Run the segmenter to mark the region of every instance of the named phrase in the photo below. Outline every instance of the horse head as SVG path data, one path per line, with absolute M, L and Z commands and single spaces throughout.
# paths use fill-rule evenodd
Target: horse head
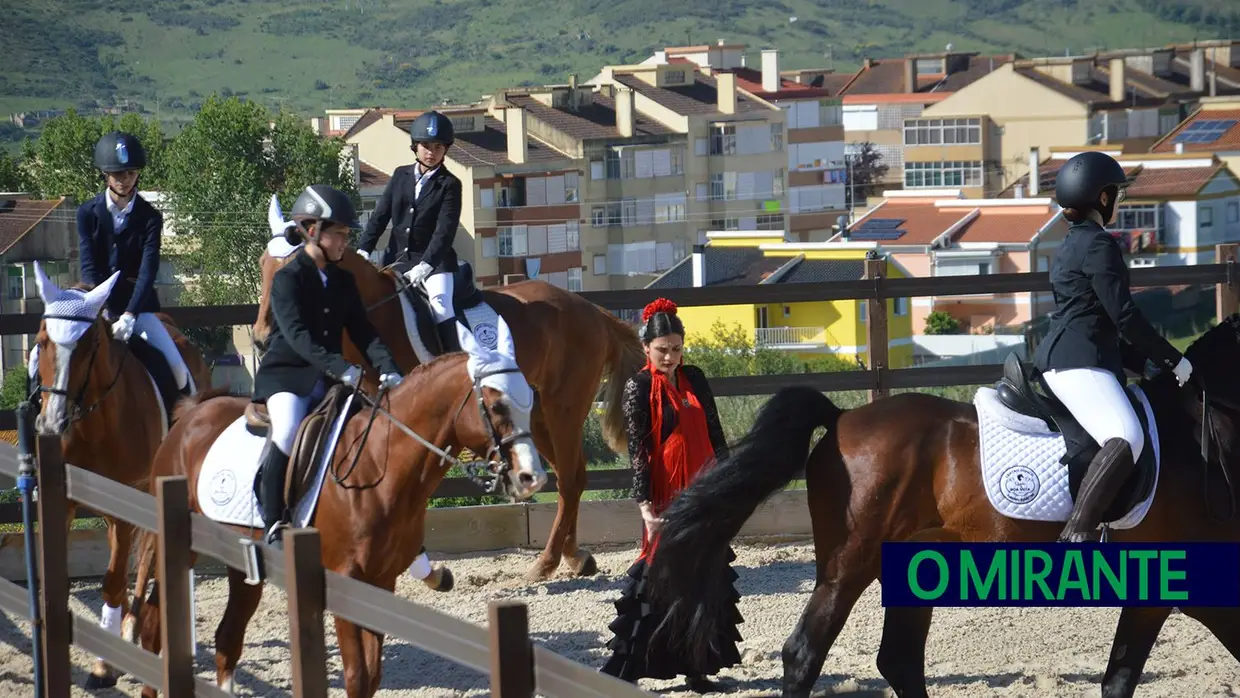
M 71 422 L 83 417 L 91 408 L 82 403 L 94 395 L 94 403 L 103 398 L 92 387 L 114 379 L 107 370 L 94 372 L 95 365 L 110 366 L 110 329 L 101 316 L 102 309 L 121 272 L 115 272 L 103 283 L 92 289 L 79 286 L 63 290 L 45 275 L 39 264 L 35 262 L 36 283 L 44 306 L 42 323 L 36 338 L 38 361 L 39 390 L 49 394 L 36 421 L 36 428 L 43 435 L 63 435 Z M 88 351 L 76 352 L 76 347 L 86 344 Z
M 257 317 L 252 330 L 253 344 L 260 357 L 267 351 L 270 333 L 274 324 L 269 301 L 269 295 L 274 276 L 292 257 L 301 246 L 290 243 L 285 237 L 285 230 L 296 224 L 291 221 L 284 221 L 277 195 L 273 194 L 270 203 L 268 214 L 268 222 L 272 235 L 260 259 L 261 281 Z
M 466 327 L 458 322 L 456 326 L 462 349 L 469 355 L 466 370 L 473 383 L 488 440 L 485 457 L 490 462 L 493 473 L 503 477 L 505 490 L 516 500 L 528 499 L 545 485 L 547 477 L 530 432 L 532 411 L 534 404 L 534 391 L 517 365 L 513 340 L 508 326 L 501 316 L 498 320 L 496 349 L 492 350 L 480 344 Z

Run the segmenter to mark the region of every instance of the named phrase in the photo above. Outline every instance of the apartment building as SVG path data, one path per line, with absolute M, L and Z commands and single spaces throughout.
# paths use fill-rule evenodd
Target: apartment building
M 1000 141 L 997 173 L 1004 188 L 1029 171 L 1028 155 L 1031 148 L 1075 147 L 1081 144 L 1119 146 L 1126 152 L 1145 151 L 1162 136 L 1175 129 L 1200 99 L 1212 93 L 1240 94 L 1240 79 L 1232 80 L 1233 68 L 1207 58 L 1207 46 L 1191 48 L 1136 49 L 1067 57 L 1020 59 L 1008 63 L 923 111 L 925 119 L 974 118 L 986 114 L 995 127 L 991 132 Z M 1228 41 L 1226 61 L 1240 55 Z M 1213 47 L 1213 54 L 1220 55 L 1219 47 Z
M 1233 173 L 1240 174 L 1240 97 L 1207 97 L 1200 100 L 1200 108 L 1162 138 L 1149 151 L 1153 153 L 1176 153 L 1213 154 L 1225 163 Z
M 1057 172 L 1066 160 L 1086 149 L 1102 151 L 1116 158 L 1124 168 L 1131 182 L 1125 201 L 1119 206 L 1114 222 L 1107 227 L 1120 241 L 1132 267 L 1182 264 L 1189 265 L 1214 263 L 1216 244 L 1240 242 L 1240 179 L 1216 155 L 1203 153 L 1144 153 L 1128 154 L 1101 145 L 1090 148 L 1053 148 L 1049 157 L 1039 161 L 1039 181 L 1032 187 L 1028 175 L 1021 178 L 1001 194 L 1002 198 L 1015 199 L 1053 192 Z
M 664 237 L 638 239 L 625 230 L 625 203 L 616 211 L 614 194 L 609 191 L 602 203 L 590 203 L 590 225 L 608 229 L 608 268 L 615 287 L 639 288 L 683 257 L 691 245 L 705 243 L 707 230 L 786 230 L 788 172 L 785 147 L 786 111 L 737 86 L 737 76 L 726 71 L 709 76 L 690 61 L 607 67 L 588 84 L 597 85 L 599 93 L 619 104 L 631 98 L 635 113 L 684 137 L 683 182 L 686 228 L 685 245 L 671 246 L 671 257 L 659 255 L 659 242 L 668 242 Z M 610 165 L 606 159 L 590 161 L 591 181 L 601 171 L 605 180 Z M 628 167 L 621 152 L 615 156 L 622 180 Z M 643 224 L 634 202 L 631 216 L 640 231 Z M 634 150 L 633 173 L 643 166 Z
M 762 49 L 760 70 L 746 66 L 746 47 L 742 44 L 726 45 L 714 46 L 669 47 L 656 53 L 642 64 L 694 64 L 707 75 L 734 74 L 739 88 L 786 111 L 786 133 L 783 147 L 787 152 L 788 200 L 786 225 L 790 238 L 804 241 L 823 240 L 830 236 L 838 215 L 845 207 L 846 164 L 844 157 L 844 134 L 842 120 L 842 102 L 822 80 L 815 84 L 806 84 L 781 76 L 778 50 Z
M 27 194 L 0 194 L 0 263 L 4 268 L 5 281 L 0 293 L 0 311 L 6 314 L 41 313 L 43 306 L 38 292 L 33 265 L 36 260 L 50 279 L 63 288 L 80 280 L 78 240 L 73 202 L 63 197 L 46 200 L 32 199 Z M 26 365 L 28 354 L 34 343 L 35 335 L 7 335 L 0 338 L 0 371 L 7 372 L 14 367 Z

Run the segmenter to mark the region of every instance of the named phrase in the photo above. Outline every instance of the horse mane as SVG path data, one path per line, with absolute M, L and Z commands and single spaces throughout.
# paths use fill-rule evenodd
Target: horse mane
M 172 418 L 174 422 L 181 420 L 186 413 L 201 404 L 212 399 L 220 397 L 243 397 L 249 399 L 248 395 L 233 392 L 228 386 L 207 388 L 194 395 L 179 399 L 174 407 Z

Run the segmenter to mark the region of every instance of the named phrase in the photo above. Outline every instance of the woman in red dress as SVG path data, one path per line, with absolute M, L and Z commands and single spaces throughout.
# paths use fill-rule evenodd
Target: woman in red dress
M 727 456 L 727 446 L 710 386 L 702 369 L 681 363 L 685 330 L 672 301 L 660 298 L 644 308 L 641 335 L 648 361 L 646 366 L 626 382 L 624 397 L 629 453 L 634 473 L 634 495 L 644 520 L 640 554 L 626 573 L 629 578 L 620 598 L 615 604 L 618 616 L 608 627 L 615 635 L 607 646 L 613 653 L 600 671 L 634 683 L 640 678 L 670 679 L 685 674 L 689 688 L 701 694 L 718 690 L 717 685 L 705 678 L 741 661 L 736 642 L 742 639 L 736 627 L 743 620 L 735 604 L 740 598 L 733 585 L 737 575 L 729 565 L 702 579 L 703 594 L 721 594 L 727 618 L 720 621 L 720 634 L 708 657 L 691 657 L 679 650 L 677 639 L 655 633 L 667 609 L 652 608 L 645 586 L 648 566 L 657 547 L 661 513 L 702 469 Z M 728 563 L 736 558 L 730 551 Z

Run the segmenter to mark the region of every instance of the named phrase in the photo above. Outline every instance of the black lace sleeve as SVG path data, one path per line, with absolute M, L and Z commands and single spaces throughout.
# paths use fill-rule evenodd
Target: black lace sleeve
M 627 427 L 628 448 L 634 480 L 633 497 L 639 503 L 649 500 L 649 485 L 650 481 L 648 436 L 651 431 L 651 417 L 649 411 L 649 404 L 651 384 L 649 379 L 643 380 L 641 375 L 632 377 L 626 382 L 623 397 L 623 409 Z
M 701 369 L 695 366 L 686 366 L 684 370 L 687 376 L 693 384 L 693 388 L 701 403 L 706 417 L 709 436 L 718 461 L 727 457 L 729 450 L 719 417 L 717 406 L 706 375 Z

